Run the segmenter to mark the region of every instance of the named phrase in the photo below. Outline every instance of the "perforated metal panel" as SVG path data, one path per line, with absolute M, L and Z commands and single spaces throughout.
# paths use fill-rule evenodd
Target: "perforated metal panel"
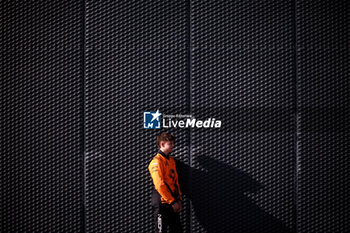
M 1 232 L 79 232 L 82 228 L 82 169 L 83 165 L 82 146 L 82 15 L 80 2 L 62 1 L 49 3 L 45 1 L 6 1 L 1 3 L 1 96 L 2 100 L 1 159 Z
M 348 227 L 346 171 L 349 163 L 349 114 L 348 7 L 346 1 L 242 1 L 99 1 L 87 0 L 78 2 L 8 1 L 1 4 L 1 88 L 2 105 L 1 156 L 1 232 L 151 232 L 153 228 L 151 201 L 152 182 L 146 166 L 157 152 L 156 137 L 162 130 L 143 129 L 143 112 L 160 110 L 162 114 L 191 114 L 199 120 L 214 119 L 222 120 L 222 128 L 194 129 L 171 128 L 167 131 L 178 136 L 173 154 L 177 160 L 180 183 L 184 196 L 184 209 L 181 214 L 181 221 L 185 232 L 346 232 Z
M 210 117 L 223 121 L 222 129 L 212 129 L 208 130 L 198 129 L 193 130 L 193 166 L 194 170 L 193 181 L 193 232 L 290 232 L 293 228 L 293 180 L 294 176 L 293 131 L 294 120 L 293 113 L 293 91 L 292 6 L 290 1 L 265 1 L 261 2 L 241 1 L 202 2 L 192 1 L 192 35 L 193 51 L 192 56 L 193 114 L 199 118 L 205 119 Z
M 143 129 L 143 111 L 159 110 L 164 114 L 188 113 L 189 104 L 188 100 L 187 59 L 187 30 L 186 1 L 147 1 L 105 2 L 87 1 L 86 28 L 87 51 L 86 56 L 86 140 L 87 162 L 87 231 L 92 232 L 149 232 L 153 230 L 153 215 L 151 205 L 152 182 L 148 170 L 148 164 L 153 157 L 157 153 L 156 136 L 161 131 Z M 186 163 L 188 155 L 188 132 L 181 130 L 169 131 L 175 133 L 178 139 L 174 153 L 175 157 Z M 187 205 L 181 216 L 182 221 L 187 228 L 185 219 L 188 214 Z
M 320 1 L 311 4 L 303 1 L 297 1 L 297 32 L 298 78 L 299 134 L 298 167 L 298 214 L 298 232 L 347 232 L 349 228 L 348 213 L 347 207 L 348 199 L 347 187 L 349 182 L 346 174 L 349 166 L 349 133 L 348 129 L 350 120 L 349 115 L 349 70 L 348 5 L 346 1 Z

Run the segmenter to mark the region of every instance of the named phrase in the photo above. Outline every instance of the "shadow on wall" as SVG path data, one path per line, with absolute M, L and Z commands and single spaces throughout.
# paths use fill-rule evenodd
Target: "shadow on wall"
M 186 164 L 176 159 L 176 162 L 180 186 L 182 193 L 192 200 L 192 204 L 195 215 L 204 229 L 208 232 L 242 232 L 246 233 L 255 232 L 284 233 L 292 232 L 284 223 L 266 212 L 258 206 L 253 203 L 244 193 L 253 193 L 262 188 L 264 188 L 247 174 L 231 166 L 206 156 L 200 156 L 199 166 L 204 169 L 191 168 Z M 192 186 L 188 181 L 192 179 Z

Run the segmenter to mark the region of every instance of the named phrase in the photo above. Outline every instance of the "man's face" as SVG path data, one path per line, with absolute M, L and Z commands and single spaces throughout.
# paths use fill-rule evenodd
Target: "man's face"
M 169 153 L 172 152 L 172 151 L 174 147 L 174 142 L 172 141 L 162 141 L 161 144 L 161 150 L 165 152 L 165 153 Z

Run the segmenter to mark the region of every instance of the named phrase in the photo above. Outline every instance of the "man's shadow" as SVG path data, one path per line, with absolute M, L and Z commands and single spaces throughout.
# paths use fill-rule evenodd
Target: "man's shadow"
M 196 168 L 192 168 L 188 165 L 176 159 L 176 163 L 181 191 L 192 201 L 192 206 L 196 217 L 204 229 L 208 232 L 245 232 L 243 233 L 258 232 L 281 233 L 292 232 L 283 222 L 277 219 L 256 205 L 247 197 L 247 193 L 253 193 L 264 187 L 247 174 L 229 165 L 206 156 L 201 156 L 196 163 Z

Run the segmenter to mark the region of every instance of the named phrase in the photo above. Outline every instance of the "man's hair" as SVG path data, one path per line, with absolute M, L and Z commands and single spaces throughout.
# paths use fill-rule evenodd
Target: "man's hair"
M 163 141 L 171 141 L 175 142 L 176 137 L 173 135 L 166 132 L 163 132 L 159 135 L 158 135 L 156 140 L 158 148 L 160 148 L 160 142 Z

